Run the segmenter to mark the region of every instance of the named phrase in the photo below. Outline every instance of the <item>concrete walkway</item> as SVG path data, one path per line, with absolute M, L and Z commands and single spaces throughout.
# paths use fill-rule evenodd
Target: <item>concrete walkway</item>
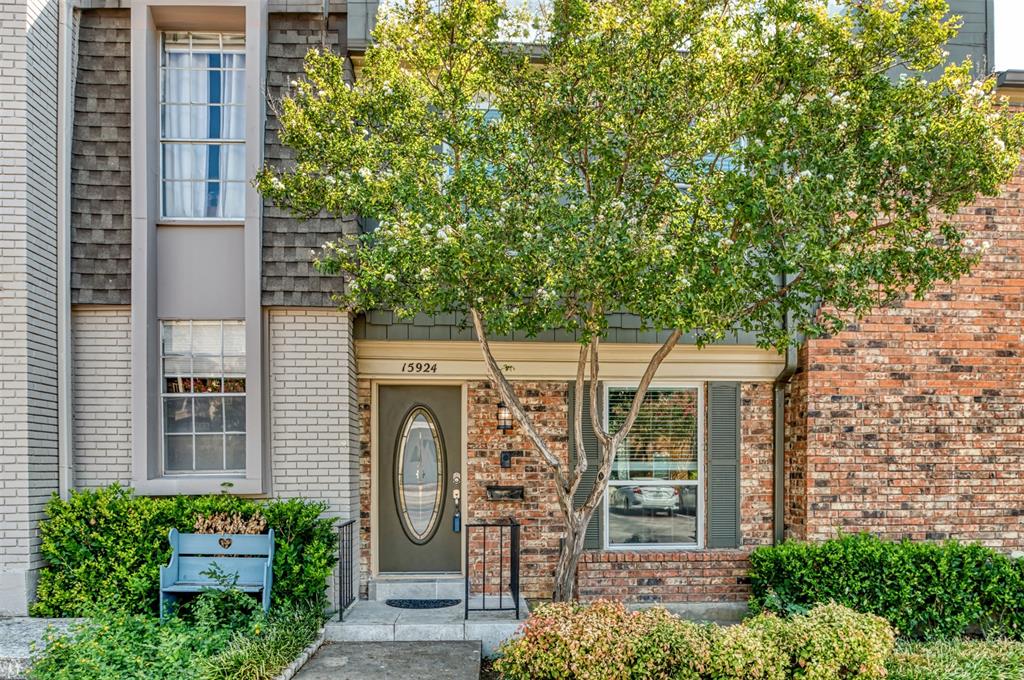
M 481 658 L 479 641 L 436 641 L 410 642 L 394 641 L 390 642 L 355 642 L 327 643 L 311 658 L 293 678 L 293 680 L 479 680 Z
M 41 648 L 44 636 L 50 625 L 62 631 L 70 625 L 82 621 L 82 619 L 52 619 L 21 617 L 15 618 L 0 618 L 0 680 L 14 680 L 22 678 L 29 665 L 33 642 Z

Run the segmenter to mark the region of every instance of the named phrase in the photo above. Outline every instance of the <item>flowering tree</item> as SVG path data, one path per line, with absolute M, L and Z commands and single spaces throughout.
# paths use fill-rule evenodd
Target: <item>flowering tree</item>
M 300 215 L 356 213 L 379 220 L 379 229 L 355 239 L 326 244 L 314 263 L 324 274 L 344 274 L 348 283 L 337 299 L 353 311 L 384 307 L 401 314 L 459 312 L 472 323 L 491 379 L 551 471 L 566 529 L 556 573 L 554 599 L 571 599 L 586 526 L 605 491 L 614 456 L 630 429 L 657 369 L 685 332 L 704 345 L 736 329 L 755 332 L 762 346 L 782 349 L 802 336 L 836 331 L 848 317 L 912 292 L 921 297 L 939 280 L 953 280 L 968 271 L 978 252 L 948 217 L 981 194 L 993 195 L 1015 170 L 1022 144 L 1022 123 L 993 101 L 993 80 L 973 81 L 970 63 L 938 69 L 957 26 L 943 0 L 562 0 L 533 17 L 515 13 L 496 0 L 411 0 L 382 14 L 354 86 L 346 82 L 343 57 L 314 51 L 306 59 L 306 76 L 280 104 L 281 140 L 295 152 L 295 162 L 286 169 L 266 168 L 256 180 L 262 194 Z M 590 381 L 590 408 L 599 448 L 597 482 L 581 506 L 572 502 L 587 464 L 581 433 L 582 400 L 575 400 L 576 462 L 571 468 L 543 439 L 490 348 L 489 336 L 519 330 L 533 334 L 562 328 L 580 337 L 576 390 Z M 601 342 L 610 312 L 638 314 L 648 327 L 670 334 L 653 352 L 621 427 L 608 432 L 597 412 Z M 915 75 L 894 79 L 896 68 Z

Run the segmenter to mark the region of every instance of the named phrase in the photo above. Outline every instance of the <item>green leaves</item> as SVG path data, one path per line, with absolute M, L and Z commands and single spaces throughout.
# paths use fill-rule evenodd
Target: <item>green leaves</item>
M 757 548 L 751 556 L 752 607 L 756 610 L 768 610 L 783 614 L 822 602 L 834 601 L 859 611 L 877 614 L 889 620 L 904 638 L 929 640 L 956 637 L 977 626 L 988 636 L 1020 639 L 1024 632 L 1024 561 L 1009 558 L 983 546 L 952 541 L 944 544 L 882 541 L 867 534 L 848 535 L 820 544 L 789 542 L 777 546 Z
M 36 601 L 32 605 L 32 615 L 50 617 L 85 616 L 99 610 L 143 614 L 156 613 L 159 591 L 159 566 L 167 564 L 171 554 L 166 535 L 172 527 L 184 532 L 192 532 L 197 517 L 219 513 L 239 514 L 244 520 L 259 512 L 276 532 L 272 607 L 324 602 L 327 577 L 331 575 L 337 559 L 337 539 L 332 519 L 321 516 L 326 507 L 321 503 L 292 499 L 260 502 L 228 495 L 156 498 L 134 496 L 130 489 L 114 485 L 100 490 L 75 492 L 65 501 L 55 496 L 46 506 L 47 518 L 41 522 L 41 553 L 48 565 L 40 570 Z
M 306 77 L 281 104 L 282 141 L 296 152 L 293 166 L 264 169 L 255 183 L 268 198 L 301 214 L 355 212 L 380 221 L 381 228 L 356 240 L 326 244 L 315 263 L 324 274 L 344 274 L 349 282 L 339 299 L 352 309 L 391 308 L 401 314 L 480 311 L 490 333 L 567 329 L 585 340 L 604 333 L 607 313 L 632 312 L 658 330 L 682 329 L 704 343 L 737 329 L 756 332 L 762 345 L 782 347 L 802 335 L 835 331 L 846 317 L 965 274 L 980 254 L 950 216 L 981 194 L 994 195 L 1015 169 L 1024 140 L 1021 122 L 992 98 L 992 80 L 974 82 L 970 63 L 936 70 L 958 25 L 941 0 L 847 0 L 830 12 L 824 0 L 597 0 L 557 0 L 531 21 L 487 0 L 444 0 L 436 12 L 416 0 L 384 14 L 354 84 L 346 82 L 342 57 L 311 52 Z M 511 34 L 540 36 L 539 46 L 508 40 Z M 779 328 L 786 313 L 795 320 L 788 333 Z

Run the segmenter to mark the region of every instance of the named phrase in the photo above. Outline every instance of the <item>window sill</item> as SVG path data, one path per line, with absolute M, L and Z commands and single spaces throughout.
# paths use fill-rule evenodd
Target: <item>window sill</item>
M 234 475 L 178 475 L 144 479 L 133 479 L 133 487 L 136 493 L 143 495 L 203 495 L 214 494 L 247 495 L 260 494 L 264 492 L 261 479 Z
M 245 223 L 245 218 L 232 218 L 228 219 L 220 218 L 212 218 L 208 219 L 196 218 L 163 218 L 156 221 L 157 227 L 244 227 Z

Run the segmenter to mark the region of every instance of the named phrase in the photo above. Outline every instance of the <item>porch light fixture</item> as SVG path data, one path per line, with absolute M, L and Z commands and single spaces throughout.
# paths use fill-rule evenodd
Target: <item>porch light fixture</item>
M 505 432 L 510 431 L 513 427 L 512 415 L 507 405 L 503 402 L 499 402 L 497 406 L 497 430 Z

